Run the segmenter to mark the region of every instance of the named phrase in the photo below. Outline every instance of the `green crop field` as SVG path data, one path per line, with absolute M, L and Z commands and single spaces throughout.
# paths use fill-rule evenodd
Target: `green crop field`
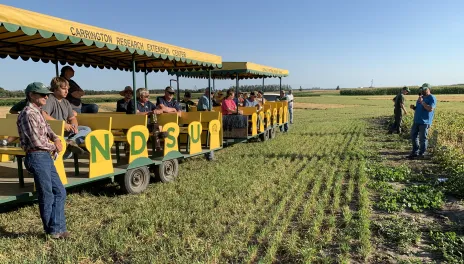
M 412 161 L 404 159 L 410 149 L 407 131 L 405 135 L 387 135 L 386 131 L 393 113 L 391 96 L 341 96 L 334 93 L 319 93 L 320 96 L 298 97 L 294 100 L 302 106 L 295 110 L 295 123 L 287 134 L 280 133 L 274 140 L 235 145 L 217 152 L 215 161 L 209 162 L 201 158 L 190 159 L 181 164 L 178 180 L 168 184 L 152 183 L 142 195 L 121 195 L 117 185 L 96 185 L 69 191 L 66 205 L 67 224 L 74 237 L 66 241 L 46 240 L 43 236 L 37 203 L 12 208 L 0 215 L 0 263 L 417 263 L 432 262 L 463 263 L 464 246 L 461 201 L 464 191 L 463 143 L 464 133 L 464 96 L 439 95 L 437 113 L 430 135 L 433 158 L 424 160 Z M 412 109 L 405 121 L 405 128 L 410 126 Z M 414 103 L 415 96 L 407 96 L 408 105 Z

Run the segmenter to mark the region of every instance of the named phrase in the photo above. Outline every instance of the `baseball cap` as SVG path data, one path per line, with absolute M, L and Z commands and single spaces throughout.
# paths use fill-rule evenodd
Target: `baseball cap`
M 407 91 L 409 94 L 410 90 L 408 87 L 407 87 L 405 86 L 401 89 Z
M 424 90 L 431 89 L 431 85 L 429 83 L 425 83 L 419 88 L 422 90 Z
M 175 94 L 174 90 L 169 86 L 165 88 L 165 92 L 167 92 L 171 94 Z
M 254 91 L 250 92 L 249 96 L 250 95 L 251 96 L 256 96 L 255 92 Z
M 25 90 L 26 95 L 30 92 L 36 93 L 39 94 L 52 94 L 52 93 L 47 86 L 40 82 L 34 82 L 30 84 L 29 84 Z

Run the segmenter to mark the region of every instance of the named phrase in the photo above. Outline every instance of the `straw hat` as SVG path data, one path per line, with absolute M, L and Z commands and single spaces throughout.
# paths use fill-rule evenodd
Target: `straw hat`
M 122 96 L 124 96 L 127 91 L 129 91 L 133 92 L 133 88 L 132 90 L 131 86 L 126 86 L 123 91 L 122 91 L 118 93 Z

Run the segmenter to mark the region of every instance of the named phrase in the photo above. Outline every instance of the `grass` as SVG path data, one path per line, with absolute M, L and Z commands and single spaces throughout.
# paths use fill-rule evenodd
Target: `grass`
M 117 186 L 94 186 L 69 193 L 66 205 L 67 224 L 74 237 L 68 241 L 51 241 L 43 239 L 37 204 L 23 206 L 0 215 L 0 263 L 39 262 L 62 263 L 301 263 L 376 263 L 376 257 L 382 249 L 377 244 L 377 236 L 382 236 L 386 244 L 396 242 L 401 244 L 401 251 L 410 252 L 407 248 L 417 246 L 419 228 L 403 221 L 400 226 L 395 226 L 392 218 L 386 218 L 388 223 L 379 222 L 374 206 L 381 189 L 369 188 L 379 180 L 407 182 L 410 172 L 405 166 L 395 171 L 376 169 L 373 177 L 368 165 L 374 157 L 371 140 L 382 141 L 386 135 L 376 135 L 374 139 L 369 136 L 373 119 L 392 114 L 392 105 L 388 95 L 384 100 L 366 100 L 356 97 L 343 97 L 330 93 L 315 97 L 297 97 L 296 102 L 306 104 L 343 105 L 343 108 L 295 109 L 295 123 L 288 134 L 279 134 L 277 138 L 266 142 L 233 145 L 216 153 L 217 161 L 209 162 L 201 158 L 193 158 L 181 164 L 178 180 L 170 184 L 152 183 L 142 195 L 121 195 Z M 458 101 L 439 103 L 440 111 L 449 111 L 464 104 Z M 449 255 L 450 249 L 443 249 L 445 242 L 436 246 Z

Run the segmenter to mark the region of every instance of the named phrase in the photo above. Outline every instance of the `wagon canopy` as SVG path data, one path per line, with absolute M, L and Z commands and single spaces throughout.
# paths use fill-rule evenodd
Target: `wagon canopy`
M 132 59 L 136 61 L 136 71 L 162 71 L 166 70 L 175 71 L 181 70 L 188 71 L 196 69 L 208 70 L 207 69 L 221 68 L 222 60 L 220 56 L 192 50 L 96 27 L 21 9 L 0 4 L 0 57 L 5 59 L 8 55 L 15 60 L 20 57 L 24 60 L 42 61 L 46 63 L 59 61 L 62 65 L 66 63 L 79 66 L 118 69 L 127 71 L 132 69 Z
M 289 75 L 289 71 L 284 69 L 280 69 L 262 65 L 250 62 L 223 62 L 221 69 L 216 69 L 211 71 L 211 76 L 215 79 L 236 79 L 238 74 L 238 79 L 256 79 L 261 78 L 282 77 L 286 77 Z M 208 71 L 202 70 L 192 71 L 188 72 L 182 71 L 169 71 L 169 74 L 183 77 L 192 78 L 209 78 L 209 74 Z

